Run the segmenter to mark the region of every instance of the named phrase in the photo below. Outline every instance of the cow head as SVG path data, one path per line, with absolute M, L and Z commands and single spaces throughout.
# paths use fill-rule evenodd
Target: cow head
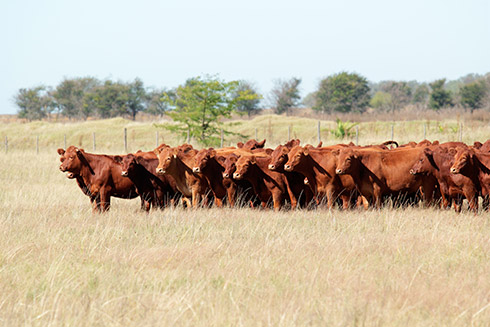
M 280 145 L 271 153 L 271 161 L 268 167 L 271 171 L 277 170 L 285 165 L 288 160 L 288 154 L 290 150 L 291 149 L 286 146 Z
M 337 167 L 335 171 L 337 175 L 351 174 L 358 168 L 359 162 L 359 153 L 355 150 L 349 147 L 341 149 L 339 149 L 331 152 L 337 157 Z
M 194 158 L 195 162 L 193 169 L 194 174 L 195 173 L 202 173 L 206 166 L 209 160 L 210 160 L 216 156 L 216 151 L 212 148 L 208 149 L 203 149 L 198 152 Z
M 229 154 L 228 156 L 224 157 L 219 156 L 218 158 L 223 158 L 218 160 L 222 161 L 220 162 L 223 166 L 224 167 L 223 178 L 232 178 L 233 175 L 236 170 L 236 162 L 238 161 L 239 155 L 233 154 Z
M 437 170 L 439 169 L 435 163 L 433 156 L 434 154 L 432 150 L 428 148 L 424 148 L 424 150 L 421 154 L 418 160 L 417 160 L 409 171 L 412 175 L 422 174 L 426 174 L 433 170 L 434 168 Z
M 260 142 L 259 142 L 254 139 L 251 139 L 244 143 L 241 142 L 237 143 L 237 147 L 239 148 L 251 150 L 261 148 L 265 147 L 264 146 L 266 141 L 265 139 Z
M 60 154 L 60 160 L 61 164 L 59 168 L 62 172 L 69 172 L 78 175 L 83 165 L 84 160 L 83 153 L 83 149 L 80 149 L 74 146 L 71 146 L 66 149 L 66 151 L 63 149 L 58 149 L 58 154 Z
M 169 147 L 165 147 L 155 152 L 157 155 L 159 162 L 159 163 L 156 169 L 156 173 L 159 175 L 163 175 L 164 174 L 175 164 L 177 157 L 178 149 Z
M 450 169 L 451 174 L 459 174 L 469 165 L 470 165 L 473 158 L 473 154 L 474 154 L 473 150 L 463 147 L 459 147 L 456 149 L 452 148 L 448 150 L 450 154 L 454 155 L 454 162 Z
M 298 145 L 294 147 L 289 151 L 288 156 L 288 160 L 284 165 L 284 169 L 289 172 L 293 171 L 303 164 L 307 159 L 309 155 L 309 148 L 307 147 L 302 147 Z
M 129 155 L 121 156 L 116 156 L 115 155 L 114 160 L 120 164 L 121 164 L 121 174 L 123 177 L 127 177 L 133 173 L 136 168 L 137 165 L 139 164 L 138 157 L 132 154 L 127 154 Z
M 236 165 L 236 170 L 233 174 L 233 178 L 239 180 L 243 179 L 244 177 L 249 171 L 252 166 L 256 164 L 256 159 L 254 155 L 249 155 L 247 156 L 242 156 L 237 160 Z

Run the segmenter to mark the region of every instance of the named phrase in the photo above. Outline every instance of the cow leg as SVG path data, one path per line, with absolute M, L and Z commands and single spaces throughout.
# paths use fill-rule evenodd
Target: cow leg
M 100 210 L 103 212 L 105 212 L 109 210 L 110 208 L 110 196 L 109 192 L 103 189 L 102 189 L 100 193 Z
M 92 212 L 95 213 L 100 213 L 101 210 L 100 205 L 100 194 L 96 194 L 91 200 L 92 204 Z
M 223 202 L 222 199 L 219 198 L 215 196 L 214 199 L 215 205 L 220 208 L 223 206 Z
M 197 208 L 199 205 L 201 201 L 201 195 L 195 187 L 192 191 L 192 206 L 193 208 Z
M 233 183 L 225 190 L 227 190 L 227 194 L 228 200 L 230 207 L 234 207 L 236 202 L 236 194 L 237 190 L 236 183 L 234 186 Z
M 489 195 L 484 195 L 486 196 L 483 196 L 482 206 L 482 210 L 487 211 L 489 210 L 490 202 L 490 200 Z
M 281 208 L 283 197 L 281 192 L 275 192 L 272 194 L 273 202 L 274 211 L 279 211 Z

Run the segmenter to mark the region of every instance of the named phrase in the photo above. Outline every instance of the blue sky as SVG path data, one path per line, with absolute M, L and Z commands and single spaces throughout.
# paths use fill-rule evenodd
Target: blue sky
M 147 86 L 171 88 L 183 83 L 188 78 L 205 74 L 217 75 L 224 80 L 244 79 L 254 83 L 262 93 L 267 94 L 277 79 L 302 78 L 302 95 L 314 91 L 322 78 L 341 71 L 357 72 L 374 82 L 387 79 L 429 81 L 444 77 L 454 79 L 470 73 L 490 73 L 490 1 L 482 0 L 416 0 L 406 1 L 386 0 L 364 1 L 359 0 L 327 1 L 250 0 L 246 1 L 220 0 L 139 1 L 91 0 L 80 1 L 60 0 L 4 0 L 0 4 L 0 114 L 17 112 L 12 98 L 19 88 L 43 85 L 56 86 L 63 78 L 93 76 L 102 79 L 129 81 L 139 76 Z

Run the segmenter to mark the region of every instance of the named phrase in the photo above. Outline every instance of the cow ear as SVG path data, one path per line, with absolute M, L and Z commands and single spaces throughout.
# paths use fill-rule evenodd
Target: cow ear
M 456 149 L 452 148 L 450 148 L 448 152 L 450 152 L 448 153 L 454 156 L 457 152 Z
M 433 155 L 433 151 L 429 148 L 424 148 L 424 154 L 429 157 L 432 157 Z
M 63 148 L 59 148 L 58 147 L 57 152 L 59 155 L 64 155 L 65 154 L 65 150 Z
M 216 159 L 219 163 L 224 164 L 226 160 L 226 158 L 222 156 L 216 156 Z
M 216 157 L 217 152 L 212 147 L 210 150 L 210 158 L 212 158 Z
M 244 144 L 243 142 L 238 142 L 237 145 L 238 148 L 243 148 Z
M 289 153 L 289 149 L 287 147 L 283 147 L 282 150 L 282 154 L 288 154 Z
M 340 151 L 341 150 L 337 149 L 331 152 L 334 156 L 338 156 L 340 152 Z
M 273 151 L 273 149 L 268 148 L 266 149 L 265 150 L 265 151 L 267 155 L 271 155 Z
M 265 138 L 263 141 L 262 139 L 262 141 L 257 143 L 257 147 L 263 148 L 265 144 L 266 140 Z
M 303 152 L 304 155 L 307 156 L 309 155 L 309 147 L 304 147 Z
M 114 157 L 114 161 L 118 163 L 122 163 L 122 157 L 118 155 L 117 155 L 115 156 Z
M 359 152 L 357 151 L 353 151 L 353 157 L 356 159 L 358 159 L 359 155 Z
M 256 157 L 254 156 L 253 155 L 250 159 L 250 164 L 256 164 Z

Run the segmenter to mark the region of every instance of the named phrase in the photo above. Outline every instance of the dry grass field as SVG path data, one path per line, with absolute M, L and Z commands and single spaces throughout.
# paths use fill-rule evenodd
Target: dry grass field
M 52 138 L 41 144 L 40 154 L 19 142 L 8 154 L 0 153 L 0 326 L 296 326 L 488 326 L 490 321 L 490 215 L 417 208 L 349 211 L 327 210 L 280 212 L 244 209 L 212 209 L 184 210 L 180 208 L 144 213 L 139 211 L 139 200 L 113 200 L 111 212 L 93 216 L 88 200 L 72 180 L 68 180 L 58 169 L 59 163 L 55 148 L 62 145 L 64 132 L 72 136 L 92 133 L 93 124 L 110 124 L 110 122 L 88 122 L 59 125 L 2 125 L 0 132 L 30 139 L 41 129 Z M 100 142 L 100 149 L 120 154 L 120 139 L 110 138 L 110 128 L 95 129 L 108 140 Z M 475 121 L 472 135 L 464 136 L 467 142 L 489 138 L 486 125 Z M 143 123 L 125 123 L 136 130 L 133 146 L 142 148 Z M 385 140 L 389 125 L 372 125 L 380 130 L 379 135 L 369 134 L 372 141 Z M 408 126 L 403 137 L 414 139 L 419 127 L 411 135 Z M 267 127 L 268 120 L 266 116 L 253 124 Z M 116 121 L 113 127 L 119 132 L 124 123 Z M 92 149 L 89 139 L 84 143 L 88 152 Z M 451 138 L 452 134 L 444 134 L 440 139 Z M 149 136 L 151 147 L 156 140 Z M 440 124 L 457 124 L 450 120 Z M 147 127 L 152 136 L 155 131 Z

